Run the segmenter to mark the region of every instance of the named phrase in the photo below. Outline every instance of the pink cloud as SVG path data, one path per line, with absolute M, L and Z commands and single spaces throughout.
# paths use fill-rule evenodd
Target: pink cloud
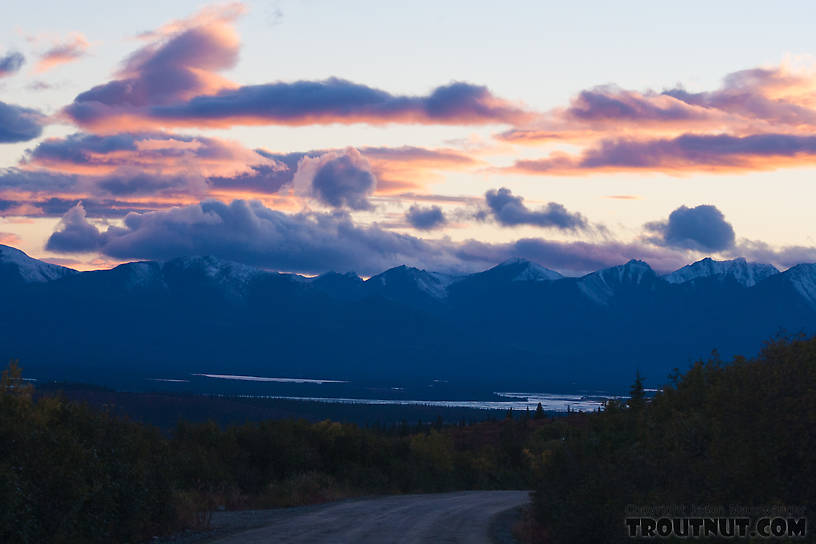
M 63 41 L 56 44 L 41 55 L 35 69 L 38 73 L 42 73 L 52 69 L 57 66 L 75 61 L 86 55 L 89 43 L 82 33 L 73 33 Z
M 219 73 L 234 66 L 238 59 L 239 40 L 232 24 L 242 12 L 239 4 L 217 8 L 210 8 L 186 20 L 176 21 L 142 36 L 148 43 L 128 57 L 114 79 L 81 93 L 64 110 L 64 115 L 78 125 L 99 132 L 156 130 L 174 127 L 227 127 L 237 125 L 298 125 L 344 123 L 386 124 L 391 123 L 436 124 L 515 124 L 532 118 L 523 107 L 495 96 L 485 87 L 463 82 L 455 82 L 432 89 L 427 95 L 400 95 L 337 78 L 314 81 L 277 82 L 257 85 L 241 86 L 226 79 Z
M 578 154 L 554 153 L 545 158 L 529 160 L 518 160 L 512 166 L 499 170 L 525 174 L 550 175 L 576 175 L 597 172 L 659 172 L 678 175 L 694 172 L 711 172 L 720 173 L 771 170 L 787 167 L 816 165 L 816 136 L 781 134 L 760 134 L 745 136 L 734 136 L 726 134 L 685 134 L 674 138 L 638 139 L 608 139 L 588 147 Z
M 16 234 L 12 233 L 4 232 L 0 232 L 0 244 L 9 245 L 15 245 L 20 243 L 21 239 Z

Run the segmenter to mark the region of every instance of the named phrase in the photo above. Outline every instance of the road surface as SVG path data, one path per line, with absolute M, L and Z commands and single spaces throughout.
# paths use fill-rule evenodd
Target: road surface
M 386 544 L 390 543 L 411 544 L 490 544 L 489 529 L 491 521 L 497 514 L 528 503 L 529 491 L 472 491 L 455 493 L 393 496 L 339 502 L 318 507 L 283 509 L 270 513 L 267 525 L 216 540 L 220 544 Z

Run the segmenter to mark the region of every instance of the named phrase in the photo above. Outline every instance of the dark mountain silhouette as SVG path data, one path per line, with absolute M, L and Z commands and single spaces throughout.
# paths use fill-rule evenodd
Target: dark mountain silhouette
M 816 332 L 816 265 L 802 264 L 780 273 L 772 267 L 740 260 L 718 262 L 706 259 L 661 277 L 642 261 L 633 261 L 576 278 L 566 277 L 528 261 L 510 260 L 486 271 L 464 276 L 453 276 L 401 266 L 364 280 L 353 274 L 328 273 L 314 278 L 270 272 L 209 257 L 186 257 L 163 262 L 133 262 L 108 270 L 81 273 L 32 259 L 15 249 L 0 245 L 0 357 L 20 359 L 30 376 L 93 381 L 125 386 L 148 377 L 182 376 L 194 372 L 339 379 L 380 385 L 441 379 L 457 383 L 507 388 L 620 387 L 630 383 L 637 368 L 654 384 L 660 384 L 674 367 L 682 368 L 717 348 L 723 355 L 756 353 L 764 340 L 778 333 Z

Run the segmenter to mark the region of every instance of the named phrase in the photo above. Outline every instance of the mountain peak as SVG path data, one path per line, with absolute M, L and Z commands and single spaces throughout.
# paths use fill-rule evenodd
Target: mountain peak
M 265 272 L 255 267 L 231 261 L 224 260 L 208 255 L 206 256 L 197 256 L 181 257 L 165 262 L 163 268 L 172 270 L 177 269 L 187 271 L 195 271 L 209 279 L 233 280 L 246 281 Z
M 749 262 L 743 257 L 731 260 L 719 261 L 707 257 L 696 262 L 683 267 L 663 277 L 668 283 L 680 284 L 700 278 L 732 279 L 744 287 L 751 287 L 763 280 L 780 272 L 773 265 Z
M 607 304 L 620 289 L 641 285 L 656 277 L 655 273 L 647 263 L 640 260 L 633 259 L 624 264 L 604 269 L 588 274 L 578 280 L 578 287 L 589 298 L 601 304 Z
M 648 263 L 637 259 L 632 259 L 624 264 L 599 270 L 589 275 L 590 276 L 598 275 L 607 281 L 612 280 L 622 283 L 641 283 L 646 277 L 655 276 L 654 272 Z
M 634 267 L 639 268 L 651 269 L 650 265 L 643 260 L 635 259 L 631 259 L 622 266 L 632 268 Z
M 522 258 L 515 257 L 504 261 L 487 271 L 489 273 L 500 273 L 511 281 L 549 281 L 563 278 L 562 274 L 544 267 L 538 264 Z
M 14 280 L 24 283 L 39 283 L 49 281 L 77 273 L 75 270 L 57 265 L 52 264 L 32 258 L 22 251 L 12 247 L 0 244 L 0 278 Z
M 787 279 L 796 291 L 814 308 L 816 308 L 816 264 L 810 264 L 806 263 L 796 265 L 785 271 L 781 277 Z
M 401 291 L 417 289 L 434 298 L 441 299 L 447 297 L 447 287 L 455 280 L 454 276 L 424 270 L 404 265 L 400 265 L 387 270 L 368 279 L 365 283 L 371 286 L 376 286 L 381 290 L 387 290 L 395 295 L 397 291 Z

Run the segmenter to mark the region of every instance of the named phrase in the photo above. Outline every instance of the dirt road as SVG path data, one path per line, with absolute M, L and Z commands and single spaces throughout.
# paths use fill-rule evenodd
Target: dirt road
M 439 494 L 393 496 L 341 502 L 318 507 L 283 509 L 270 514 L 267 525 L 217 540 L 217 544 L 369 544 L 399 543 L 404 544 L 441 544 L 445 543 L 490 544 L 489 530 L 491 521 L 497 514 L 528 503 L 529 493 L 525 491 L 474 491 Z

